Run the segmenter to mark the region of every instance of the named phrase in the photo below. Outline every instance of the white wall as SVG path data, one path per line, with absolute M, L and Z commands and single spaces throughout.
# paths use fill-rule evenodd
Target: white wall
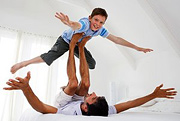
M 139 45 L 143 47 L 151 47 L 154 51 L 150 53 L 144 54 L 131 49 L 125 49 L 120 46 L 115 46 L 109 42 L 105 42 L 105 40 L 94 39 L 90 49 L 96 57 L 97 63 L 97 68 L 91 74 L 93 77 L 91 90 L 95 90 L 101 94 L 105 94 L 109 102 L 114 102 L 109 97 L 114 97 L 110 94 L 112 91 L 110 85 L 112 81 L 115 85 L 116 91 L 114 91 L 114 96 L 116 102 L 126 96 L 131 97 L 138 97 L 152 92 L 155 88 L 157 86 L 163 83 L 165 88 L 171 87 L 175 87 L 178 92 L 180 91 L 179 73 L 180 71 L 180 59 L 175 47 L 172 45 L 173 41 L 169 35 L 168 31 L 164 32 L 161 27 L 156 25 L 159 23 L 163 24 L 163 22 L 157 22 L 157 18 L 153 18 L 137 1 L 126 1 L 122 0 L 121 4 L 117 4 L 112 3 L 106 4 L 105 2 L 101 4 L 101 1 L 95 2 L 91 5 L 96 7 L 98 3 L 109 11 L 110 15 L 106 24 L 109 30 L 115 34 L 123 37 L 133 43 Z M 132 57 L 127 56 L 122 50 L 125 50 Z M 97 45 L 101 45 L 103 48 L 96 49 Z M 107 6 L 114 6 L 115 10 Z M 180 99 L 180 96 L 175 97 Z M 109 45 L 112 48 L 108 48 Z M 124 94 L 126 92 L 129 94 Z
M 128 63 L 126 58 L 121 54 L 119 50 L 114 43 L 111 42 L 106 39 L 104 39 L 101 37 L 97 37 L 87 43 L 87 47 L 91 52 L 96 61 L 96 66 L 95 70 L 90 70 L 91 82 L 90 92 L 95 92 L 99 95 L 104 95 L 107 99 L 109 103 L 112 103 L 111 95 L 112 91 L 113 91 L 115 97 L 113 97 L 118 99 L 112 99 L 116 101 L 125 97 L 125 90 L 128 85 L 127 84 L 127 77 L 129 77 L 129 72 L 133 71 L 133 69 L 129 63 Z M 111 90 L 111 84 L 115 84 L 116 85 L 116 89 L 114 88 L 115 90 Z M 101 48 L 97 45 L 100 45 L 104 48 Z
M 87 15 L 88 16 L 89 15 L 85 9 L 84 11 L 84 8 L 72 5 L 70 5 L 56 1 L 52 0 L 30 0 L 32 1 L 26 0 L 1 0 L 0 9 L 0 15 L 1 19 L 0 22 L 0 26 L 7 27 L 12 29 L 21 30 L 27 32 L 43 35 L 57 37 L 66 29 L 68 28 L 68 27 L 64 25 L 55 17 L 55 13 L 58 12 L 62 12 L 65 14 L 70 15 L 69 17 L 71 20 L 78 21 L 80 17 Z M 75 15 L 74 13 L 79 13 Z
M 109 103 L 111 104 L 120 100 L 124 98 L 134 98 L 142 96 L 151 93 L 155 88 L 155 87 L 161 85 L 159 84 L 164 84 L 164 88 L 174 87 L 180 93 L 180 83 L 179 79 L 180 65 L 180 59 L 178 55 L 174 53 L 171 53 L 167 51 L 159 52 L 154 51 L 151 55 L 147 57 L 142 59 L 136 63 L 136 69 L 132 68 L 130 64 L 128 63 L 126 58 L 121 54 L 114 44 L 98 37 L 91 42 L 89 42 L 87 46 L 94 56 L 97 62 L 96 70 L 90 71 L 91 79 L 91 85 L 90 92 L 93 91 L 100 95 L 105 95 Z M 102 43 L 103 49 L 96 50 L 96 43 Z M 115 84 L 113 91 L 111 88 L 111 83 Z M 180 95 L 177 95 L 176 98 L 180 99 Z M 114 48 L 109 47 L 114 45 Z M 113 99 L 110 98 L 113 97 Z
M 130 96 L 137 96 L 143 94 L 147 94 L 148 92 L 152 92 L 152 91 L 156 85 L 157 86 L 163 83 L 165 88 L 172 87 L 174 87 L 178 90 L 176 91 L 180 91 L 180 82 L 177 80 L 179 80 L 180 64 L 180 58 L 176 55 L 173 54 L 166 51 L 167 52 L 157 53 L 153 54 L 152 56 L 144 59 L 140 62 L 139 63 L 135 72 L 136 76 L 135 76 L 136 78 L 129 79 L 128 83 L 130 88 L 129 93 Z M 180 96 L 178 96 L 176 97 L 180 98 Z M 135 93 L 137 92 L 138 94 Z

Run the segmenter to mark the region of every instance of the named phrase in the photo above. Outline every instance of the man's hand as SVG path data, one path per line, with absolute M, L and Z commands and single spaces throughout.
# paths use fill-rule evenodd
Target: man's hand
M 142 105 L 147 102 L 153 99 L 158 98 L 166 98 L 173 99 L 177 92 L 178 91 L 174 91 L 174 88 L 162 89 L 161 89 L 163 86 L 163 84 L 159 85 L 161 86 L 156 87 L 156 88 L 153 93 L 150 94 L 146 96 L 139 98 L 138 98 L 134 100 L 129 101 L 124 103 L 121 103 L 114 105 L 117 111 L 117 113 L 124 111 L 128 109 L 136 107 Z
M 154 98 L 163 98 L 174 99 L 174 97 L 177 93 L 177 91 L 173 91 L 176 89 L 173 88 L 161 89 L 163 86 L 163 84 L 159 85 L 161 86 L 156 87 L 156 88 L 152 94 L 156 97 Z
M 135 50 L 140 51 L 141 51 L 145 53 L 153 51 L 154 50 L 147 48 L 143 48 L 139 47 Z
M 9 79 L 9 80 L 6 84 L 10 86 L 11 87 L 6 87 L 3 89 L 8 90 L 19 90 L 19 89 L 23 91 L 24 90 L 29 87 L 29 81 L 31 77 L 30 74 L 30 72 L 28 72 L 26 77 L 25 78 L 17 77 L 16 76 L 16 80 L 12 79 Z
M 7 83 L 7 85 L 11 86 L 9 87 L 3 88 L 6 90 L 22 90 L 26 98 L 31 106 L 37 111 L 44 114 L 51 113 L 57 113 L 57 108 L 54 107 L 46 104 L 39 100 L 39 99 L 34 93 L 29 85 L 29 81 L 31 77 L 30 74 L 30 72 L 28 72 L 26 77 L 25 78 L 17 77 L 16 76 L 16 80 L 12 79 L 10 79 Z

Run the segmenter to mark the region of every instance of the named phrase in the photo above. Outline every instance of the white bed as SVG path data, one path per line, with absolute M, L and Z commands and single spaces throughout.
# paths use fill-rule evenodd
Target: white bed
M 20 121 L 73 121 L 71 120 L 76 121 L 180 121 L 180 114 L 172 113 L 168 113 L 150 112 L 125 112 L 118 114 L 108 116 L 110 117 L 106 117 L 88 116 L 75 116 L 59 114 L 41 114 L 36 112 L 31 109 L 30 110 L 26 110 L 22 116 L 21 115 Z
M 157 102 L 147 106 L 146 104 L 144 107 L 135 108 L 131 110 L 117 114 L 111 115 L 107 117 L 93 116 L 76 116 L 57 114 L 42 114 L 37 112 L 32 109 L 29 109 L 24 112 L 20 119 L 20 121 L 73 121 L 71 120 L 76 121 L 99 121 L 180 121 L 180 102 L 178 101 L 159 101 Z

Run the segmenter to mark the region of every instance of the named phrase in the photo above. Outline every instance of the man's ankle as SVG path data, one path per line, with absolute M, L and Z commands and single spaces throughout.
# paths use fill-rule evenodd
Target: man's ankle
M 70 44 L 69 47 L 69 49 L 74 49 L 75 47 L 75 45 L 74 44 Z

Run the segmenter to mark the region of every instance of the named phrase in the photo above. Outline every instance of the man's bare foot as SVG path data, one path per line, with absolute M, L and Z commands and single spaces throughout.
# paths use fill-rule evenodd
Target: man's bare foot
M 88 36 L 84 38 L 83 39 L 82 41 L 78 43 L 78 47 L 81 48 L 83 48 L 88 40 L 92 37 L 90 36 Z
M 76 33 L 78 34 L 74 34 L 72 37 L 71 41 L 69 45 L 71 46 L 75 46 L 79 39 L 81 39 L 83 35 L 83 33 Z
M 15 72 L 25 66 L 23 64 L 21 61 L 20 63 L 18 63 L 12 66 L 10 71 L 11 71 L 12 74 L 16 73 Z

